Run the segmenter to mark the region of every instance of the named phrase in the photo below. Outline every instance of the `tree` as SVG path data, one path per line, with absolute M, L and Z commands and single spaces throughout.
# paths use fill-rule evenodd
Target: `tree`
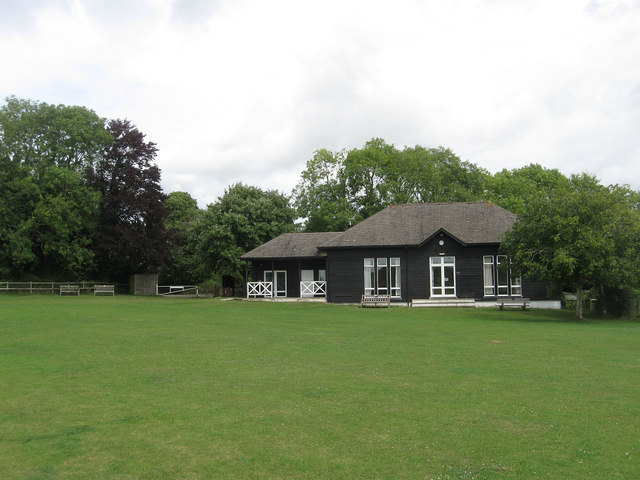
M 51 105 L 12 97 L 6 98 L 6 105 L 0 109 L 0 128 L 4 152 L 10 161 L 26 166 L 36 176 L 52 165 L 70 169 L 83 173 L 100 158 L 112 139 L 105 127 L 105 120 L 92 111 L 80 106 Z
M 197 251 L 197 237 L 196 226 L 203 212 L 198 208 L 197 201 L 186 192 L 175 191 L 168 194 L 164 203 L 168 213 L 165 222 L 165 227 L 167 231 L 169 247 L 168 259 L 161 275 L 170 283 L 198 283 L 206 278 L 206 273 L 201 266 L 201 261 Z
M 217 202 L 207 207 L 197 225 L 198 249 L 203 265 L 211 272 L 226 275 L 241 276 L 244 266 L 239 257 L 248 251 L 283 233 L 294 231 L 295 213 L 286 196 L 275 190 L 263 190 L 257 187 L 237 183 L 228 188 Z
M 313 158 L 307 162 L 306 168 L 302 173 L 300 181 L 294 190 L 293 195 L 294 203 L 298 216 L 305 219 L 305 230 L 309 232 L 338 231 L 346 230 L 356 222 L 357 216 L 356 210 L 347 197 L 347 190 L 340 171 L 343 167 L 345 152 L 334 153 L 324 149 L 316 151 Z
M 472 163 L 463 161 L 449 149 L 442 147 L 428 149 L 420 146 L 403 149 L 398 159 L 396 179 L 398 184 L 392 188 L 394 192 L 393 199 L 394 203 L 411 203 L 454 202 L 483 200 L 486 181 L 489 175 L 485 170 Z
M 587 288 L 607 286 L 636 286 L 640 278 L 640 268 L 637 260 L 640 253 L 640 215 L 633 205 L 634 197 L 627 188 L 615 186 L 609 187 L 602 186 L 595 177 L 585 174 L 571 176 L 567 183 L 561 182 L 546 195 L 539 195 L 528 198 L 517 221 L 505 237 L 501 247 L 510 256 L 514 268 L 520 270 L 524 275 L 538 277 L 558 288 L 571 287 L 577 292 L 576 317 L 582 318 L 582 292 Z
M 569 179 L 556 169 L 547 169 L 537 164 L 532 164 L 516 169 L 508 170 L 504 169 L 487 179 L 487 199 L 518 215 L 523 212 L 526 205 L 532 196 L 542 196 L 547 199 L 559 185 L 568 185 Z
M 379 138 L 373 138 L 362 147 L 346 152 L 333 153 L 327 150 L 319 150 L 307 164 L 301 179 L 293 193 L 294 203 L 300 217 L 305 218 L 305 231 L 341 231 L 391 205 L 401 203 L 466 201 L 483 199 L 488 172 L 475 165 L 461 160 L 451 150 L 443 148 L 428 149 L 418 146 L 401 150 Z
M 27 170 L 23 168 L 18 164 L 10 161 L 9 157 L 0 153 L 0 277 L 5 278 L 21 278 L 29 268 L 37 262 L 37 258 L 33 250 L 33 241 L 28 231 L 27 224 L 39 199 L 39 191 L 38 186 L 33 177 L 29 175 Z
M 83 107 L 56 106 L 9 97 L 0 109 L 0 270 L 3 275 L 18 278 L 44 275 L 48 278 L 75 278 L 91 269 L 93 256 L 90 243 L 100 194 L 88 187 L 82 176 L 103 152 L 111 137 L 105 129 L 104 121 L 93 112 Z
M 98 233 L 95 238 L 99 276 L 118 281 L 126 281 L 129 275 L 136 273 L 156 272 L 165 261 L 167 256 L 167 240 L 164 224 L 167 213 L 164 203 L 165 198 L 160 185 L 161 171 L 154 163 L 157 149 L 153 142 L 145 142 L 145 136 L 129 120 L 111 120 L 108 124 L 108 129 L 113 138 L 113 142 L 90 173 L 90 182 L 102 195 Z

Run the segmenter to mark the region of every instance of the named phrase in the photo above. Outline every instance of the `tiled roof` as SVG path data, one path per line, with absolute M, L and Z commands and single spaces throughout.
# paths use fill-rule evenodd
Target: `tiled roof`
M 297 258 L 312 258 L 321 256 L 320 251 L 324 249 L 358 247 L 374 247 L 419 246 L 439 232 L 443 230 L 464 244 L 492 244 L 500 242 L 505 232 L 511 228 L 516 219 L 516 215 L 490 202 L 461 202 L 455 203 L 407 204 L 390 206 L 343 232 L 307 233 L 295 233 L 283 234 L 240 257 L 245 260 Z
M 325 243 L 318 245 L 322 248 L 401 246 L 418 246 L 443 229 L 464 244 L 476 244 L 499 243 L 504 234 L 516 220 L 516 215 L 490 202 L 461 202 L 456 203 L 405 204 L 390 206 L 349 229 Z
M 320 257 L 319 245 L 329 242 L 337 236 L 342 234 L 342 232 L 325 232 L 323 233 L 289 233 L 283 234 L 256 248 L 245 254 L 240 258 L 246 260 L 296 258 L 307 258 Z

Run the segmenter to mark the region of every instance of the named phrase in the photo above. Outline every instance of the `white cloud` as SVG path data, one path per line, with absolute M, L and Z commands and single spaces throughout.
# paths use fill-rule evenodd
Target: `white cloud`
M 321 3 L 286 0 L 263 2 L 252 0 L 115 2 L 44 0 L 23 3 L 20 8 L 0 3 L 0 17 L 14 19 L 15 27 L 0 32 L 0 60 L 6 67 L 0 80 L 0 96 L 14 95 L 53 103 L 82 104 L 108 118 L 130 118 L 158 147 L 165 191 L 186 190 L 196 197 L 202 207 L 218 198 L 227 186 L 238 181 L 289 193 L 314 150 L 358 147 L 374 136 L 398 145 L 447 146 L 463 158 L 493 171 L 534 162 L 569 173 L 589 170 L 607 183 L 628 183 L 640 190 L 640 142 L 637 135 L 640 105 L 640 3 L 613 1 L 544 1 L 456 0 L 451 2 L 330 0 Z

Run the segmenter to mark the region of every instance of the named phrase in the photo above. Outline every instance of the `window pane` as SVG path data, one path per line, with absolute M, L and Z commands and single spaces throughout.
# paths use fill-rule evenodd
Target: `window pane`
M 437 266 L 432 268 L 432 285 L 434 288 L 437 287 L 441 287 L 442 285 L 442 271 L 441 267 Z
M 368 295 L 373 294 L 375 289 L 375 274 L 374 259 L 370 258 L 366 258 L 364 261 L 364 293 Z
M 378 266 L 377 271 L 377 282 L 378 280 L 377 289 L 377 293 L 383 295 L 388 293 L 388 270 L 386 266 L 386 258 L 385 261 L 384 266 Z
M 497 287 L 498 295 L 509 295 L 508 281 L 509 283 L 509 274 L 507 270 L 503 267 L 504 268 L 497 268 Z M 500 265 L 506 263 L 506 256 L 502 255 L 498 255 L 496 258 L 497 260 L 497 264 Z
M 444 269 L 444 286 L 447 287 L 453 287 L 455 284 L 455 277 L 454 268 L 451 266 L 445 266 Z
M 392 296 L 398 297 L 402 296 L 401 295 L 400 289 L 401 281 L 400 258 L 391 258 L 390 261 L 391 266 L 390 273 L 390 292 Z
M 494 273 L 493 256 L 483 256 L 483 267 L 484 289 L 484 296 L 491 296 L 495 295 Z
M 521 276 L 516 276 L 511 279 L 512 284 L 511 289 L 511 294 L 515 296 L 517 295 L 518 296 L 522 295 L 522 281 Z

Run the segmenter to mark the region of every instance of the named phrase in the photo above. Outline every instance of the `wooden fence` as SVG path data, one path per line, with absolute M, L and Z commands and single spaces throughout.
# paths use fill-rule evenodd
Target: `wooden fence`
M 30 294 L 45 293 L 52 293 L 59 294 L 61 285 L 67 285 L 72 283 L 79 286 L 80 291 L 93 291 L 94 285 L 101 284 L 105 282 L 90 281 L 72 282 L 68 281 L 64 282 L 22 282 L 0 281 L 0 292 L 26 293 Z

